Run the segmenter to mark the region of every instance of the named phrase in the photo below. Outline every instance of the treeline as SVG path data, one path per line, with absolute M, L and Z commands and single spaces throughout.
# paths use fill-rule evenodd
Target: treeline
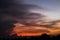
M 3 37 L 0 37 L 1 40 L 5 40 L 3 39 L 10 40 L 60 40 L 60 35 L 54 36 L 50 36 L 46 34 L 42 34 L 44 35 L 38 36 L 32 37 L 34 36 L 28 37 L 24 37 L 15 35 Z

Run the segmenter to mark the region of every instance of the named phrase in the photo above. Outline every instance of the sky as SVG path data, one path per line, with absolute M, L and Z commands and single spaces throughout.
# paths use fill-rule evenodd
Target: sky
M 50 28 L 51 26 L 49 25 L 49 28 L 47 28 L 47 26 L 44 26 L 44 27 L 43 26 L 39 26 L 37 27 L 37 26 L 26 26 L 24 25 L 24 22 L 26 25 L 25 20 L 22 19 L 20 19 L 22 17 L 22 18 L 25 18 L 26 17 L 26 18 L 29 17 L 29 13 L 31 10 L 33 13 L 35 12 L 35 13 L 37 12 L 41 14 L 44 14 L 45 16 L 47 16 L 48 19 L 52 19 L 52 20 L 60 20 L 60 5 L 59 4 L 60 4 L 60 0 L 17 0 L 15 1 L 15 0 L 9 0 L 8 1 L 6 0 L 4 1 L 2 0 L 0 1 L 1 3 L 0 5 L 1 7 L 0 7 L 0 12 L 2 12 L 2 13 L 0 13 L 0 23 L 1 25 L 0 25 L 1 27 L 0 27 L 0 35 L 3 35 L 3 36 L 11 32 L 11 31 L 16 31 L 16 30 L 19 30 L 16 32 L 17 33 L 19 32 L 20 35 L 20 31 L 23 32 L 25 35 L 24 30 L 29 31 L 32 30 L 33 32 L 37 30 L 38 31 L 39 29 L 40 32 L 39 35 L 40 35 L 41 32 L 41 28 L 43 32 L 43 27 L 45 31 L 47 29 L 48 30 L 51 29 L 50 31 L 51 31 L 51 33 L 54 33 L 55 34 L 55 32 L 57 33 L 57 32 L 60 32 L 60 25 L 59 26 L 60 22 L 59 23 L 56 22 L 56 24 L 54 23 L 54 25 L 52 26 L 54 29 L 52 29 Z M 15 6 L 12 5 L 12 6 L 9 5 L 14 4 L 14 2 L 16 2 L 21 4 L 21 1 L 23 4 L 28 4 L 28 5 L 23 5 L 21 6 L 21 5 L 19 7 L 17 6 L 17 8 L 15 8 Z M 27 10 L 28 8 L 32 7 L 31 9 L 28 10 L 28 13 L 26 14 L 26 13 L 24 13 L 22 14 L 22 13 L 20 13 L 22 9 L 24 11 L 25 8 Z M 34 6 L 34 5 L 37 5 L 37 8 L 39 7 L 39 8 L 42 7 L 42 9 L 40 10 L 35 8 L 35 9 L 33 7 L 36 7 L 36 6 Z M 34 21 L 31 23 L 33 25 L 35 23 Z M 20 23 L 23 24 L 23 27 L 20 25 Z M 29 4 L 32 4 L 33 5 L 33 7 L 30 5 Z M 8 6 L 7 10 L 5 8 Z M 30 20 L 26 20 L 26 22 Z M 32 11 L 33 8 L 34 10 Z M 8 33 L 5 32 L 7 31 Z M 16 25 L 14 25 L 16 23 Z M 55 28 L 57 28 L 56 30 Z M 29 24 L 26 24 L 29 25 Z M 1 10 L 1 9 L 3 9 Z M 15 12 L 17 12 L 15 13 Z M 39 16 L 40 17 L 40 15 Z M 30 17 L 32 17 L 30 16 Z M 34 20 L 36 20 L 34 19 Z M 54 26 L 54 25 L 56 25 Z M 23 29 L 21 30 L 21 29 Z M 40 7 L 39 6 L 40 6 Z M 11 9 L 10 8 L 11 8 Z M 26 8 L 27 8 L 27 9 Z M 37 10 L 38 10 L 38 11 Z M 13 13 L 12 13 L 13 12 Z M 40 13 L 41 12 L 41 13 Z M 36 18 L 36 17 L 35 17 Z M 45 21 L 45 20 L 44 20 Z M 55 22 L 55 21 L 54 21 Z M 53 23 L 53 22 L 52 22 Z M 21 27 L 20 26 L 21 26 Z M 56 27 L 55 26 L 56 26 Z M 55 27 L 55 28 L 54 27 Z M 45 28 L 46 28 L 46 29 Z M 59 29 L 58 28 L 59 28 Z M 6 34 L 5 34 L 6 33 Z M 4 35 L 3 34 L 4 34 Z
M 14 24 L 15 25 L 15 28 L 13 29 L 13 32 L 11 32 L 12 34 L 16 33 L 18 36 L 36 36 L 36 35 L 40 35 L 42 33 L 42 34 L 45 33 L 49 35 L 50 34 L 50 35 L 56 35 L 56 34 L 60 34 L 60 22 L 59 21 L 55 23 L 55 21 L 54 20 L 60 20 L 60 5 L 59 5 L 60 4 L 60 0 L 22 0 L 22 1 L 24 4 L 33 4 L 33 5 L 36 5 L 42 7 L 43 9 L 40 10 L 40 11 L 38 10 L 38 11 L 34 11 L 38 9 L 33 10 L 33 12 L 37 12 L 41 14 L 44 14 L 45 16 L 47 16 L 48 19 L 52 19 L 54 22 L 52 22 L 53 24 L 49 24 L 49 22 L 47 22 L 45 23 L 46 25 L 44 25 L 44 23 L 42 23 L 43 24 L 43 26 L 42 26 L 39 24 L 40 26 L 31 26 L 31 24 L 33 25 L 35 22 L 32 22 L 32 23 L 28 24 L 28 26 L 25 25 L 22 25 L 19 23 Z M 22 21 L 24 21 L 22 20 Z M 19 0 L 20 1 L 20 0 Z M 25 7 L 25 6 L 24 6 Z M 32 8 L 33 9 L 33 8 Z M 32 11 L 32 10 L 31 10 Z M 41 12 L 41 13 L 40 12 Z M 25 15 L 25 14 L 24 14 Z M 26 17 L 26 16 L 25 16 Z M 44 20 L 45 21 L 45 20 Z M 47 23 L 47 24 L 46 23 Z M 29 26 L 30 25 L 30 26 Z M 47 30 L 47 31 L 46 31 Z M 33 32 L 33 33 L 32 33 Z
M 23 4 L 32 4 L 40 6 L 44 8 L 45 9 L 41 11 L 42 13 L 43 14 L 47 16 L 47 18 L 51 18 L 53 20 L 60 20 L 60 0 L 23 0 L 21 1 L 25 3 Z

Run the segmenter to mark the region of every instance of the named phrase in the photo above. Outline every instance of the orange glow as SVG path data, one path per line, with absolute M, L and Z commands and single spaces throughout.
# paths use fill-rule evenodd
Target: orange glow
M 17 24 L 13 24 L 16 26 L 11 33 L 11 35 L 16 34 L 18 35 L 16 36 L 39 36 L 45 33 L 49 35 L 52 35 L 59 34 L 60 30 L 60 29 L 53 28 L 55 27 L 50 28 L 39 26 L 29 26 L 23 25 L 19 23 L 15 23 Z

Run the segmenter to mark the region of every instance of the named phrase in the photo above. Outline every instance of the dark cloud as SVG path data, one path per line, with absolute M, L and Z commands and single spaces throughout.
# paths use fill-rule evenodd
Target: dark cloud
M 7 8 L 2 10 L 1 13 L 1 14 L 5 14 L 6 16 L 6 14 L 11 16 L 15 18 L 12 19 L 16 18 L 15 19 L 17 18 L 18 19 L 24 19 L 24 22 L 30 20 L 35 20 L 43 18 L 41 17 L 46 17 L 44 15 L 40 14 L 40 11 L 42 8 L 36 5 L 23 4 L 19 4 L 21 5 L 14 5 L 10 6 Z
M 12 31 L 14 27 L 14 23 L 16 23 L 19 22 L 23 24 L 26 24 L 27 23 L 27 21 L 30 21 L 30 20 L 36 20 L 36 19 L 40 19 L 45 16 L 40 14 L 39 12 L 40 12 L 40 9 L 42 9 L 43 8 L 35 5 L 30 5 L 30 4 L 21 4 L 22 2 L 20 1 L 21 3 L 20 3 L 19 4 L 15 1 L 14 0 L 0 0 L 0 2 L 1 4 L 0 4 L 0 36 L 3 36 L 4 35 L 6 36 L 6 34 L 8 34 L 10 31 Z M 6 31 L 9 31 L 8 33 L 6 33 Z M 36 12 L 34 12 L 35 10 Z M 31 10 L 33 10 L 31 11 Z M 33 12 L 32 11 L 33 11 Z M 38 11 L 39 11 L 39 12 Z
M 12 16 L 7 16 L 9 15 L 5 14 L 9 12 L 5 10 L 8 10 L 8 7 L 14 4 L 14 0 L 0 0 L 0 37 L 5 36 L 7 36 L 10 32 L 11 31 L 13 30 L 14 26 L 13 24 L 17 22 L 11 18 L 10 17 Z M 8 32 L 7 33 L 7 31 L 8 31 Z

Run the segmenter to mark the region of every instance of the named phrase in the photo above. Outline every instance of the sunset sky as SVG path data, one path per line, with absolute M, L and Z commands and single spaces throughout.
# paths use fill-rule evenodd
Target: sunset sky
M 60 20 L 60 1 L 59 0 L 22 0 L 22 2 L 23 4 L 32 4 L 32 5 L 36 5 L 42 7 L 42 10 L 39 11 L 39 10 L 38 11 L 35 11 L 35 10 L 38 10 L 36 9 L 34 10 L 33 12 L 37 12 L 42 14 L 45 15 L 48 19 L 51 19 L 51 20 Z M 30 26 L 24 26 L 22 27 L 18 22 L 12 33 L 14 33 L 15 32 L 19 36 L 21 35 L 21 36 L 31 36 L 31 35 L 34 36 L 34 35 L 36 36 L 37 34 L 40 35 L 41 33 L 43 34 L 43 33 L 46 33 L 46 34 L 56 35 L 56 34 L 59 34 L 60 31 L 60 22 L 59 23 L 57 21 L 56 24 L 54 24 L 53 26 L 48 26 L 48 27 L 47 26 L 32 26 L 30 25 Z M 35 34 L 33 33 L 32 32 L 35 32 Z M 39 32 L 36 32 L 36 31 L 39 31 Z M 32 33 L 30 34 L 30 32 Z M 29 30 L 27 31 L 27 30 Z M 31 30 L 33 30 L 31 31 Z M 48 30 L 46 31 L 46 30 Z M 47 22 L 48 23 L 48 22 Z M 53 23 L 53 22 L 52 22 Z M 19 25 L 18 25 L 19 24 Z M 48 24 L 47 24 L 48 25 Z M 20 26 L 19 26 L 20 25 Z M 59 29 L 58 28 L 59 28 Z
M 55 35 L 60 34 L 60 0 L 8 0 L 4 1 L 2 0 L 0 1 L 1 5 L 0 3 L 1 8 L 0 6 L 0 13 L 1 11 L 0 16 L 0 26 L 1 24 L 0 29 L 0 35 L 2 35 L 3 36 L 11 33 L 13 36 L 13 34 L 17 34 L 17 36 L 32 36 L 41 35 L 46 33 L 47 34 Z M 48 21 L 49 20 L 51 21 Z

